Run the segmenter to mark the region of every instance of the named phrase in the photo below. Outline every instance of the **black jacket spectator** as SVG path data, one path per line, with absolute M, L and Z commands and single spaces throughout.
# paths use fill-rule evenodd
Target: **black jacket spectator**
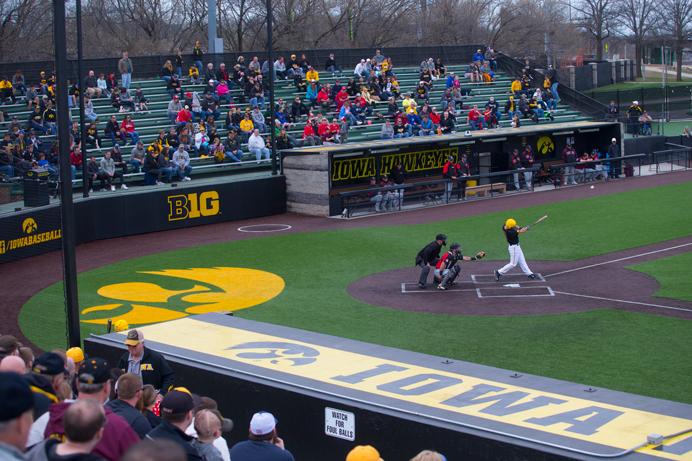
M 199 453 L 197 449 L 191 443 L 195 438 L 184 433 L 167 421 L 163 420 L 159 425 L 147 434 L 146 438 L 155 439 L 162 439 L 169 440 L 181 446 L 185 450 L 188 461 L 203 461 L 204 459 Z
M 120 416 L 127 421 L 127 422 L 139 436 L 142 439 L 153 429 L 146 417 L 138 410 L 122 400 L 117 399 L 109 401 L 105 406 L 109 408 L 116 414 Z
M 144 384 L 150 384 L 160 390 L 161 394 L 165 395 L 169 388 L 173 383 L 174 377 L 174 373 L 169 364 L 161 354 L 146 347 L 145 346 L 141 362 L 141 376 Z M 128 365 L 129 353 L 125 352 L 121 357 L 116 367 L 128 371 Z M 147 171 L 147 157 L 145 160 L 144 170 Z

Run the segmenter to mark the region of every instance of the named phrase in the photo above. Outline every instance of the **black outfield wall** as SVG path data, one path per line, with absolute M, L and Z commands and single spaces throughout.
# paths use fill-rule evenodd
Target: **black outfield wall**
M 97 240 L 190 227 L 200 225 L 260 217 L 283 213 L 286 208 L 285 178 L 281 175 L 265 178 L 216 184 L 182 186 L 138 193 L 130 193 L 79 200 L 75 204 L 75 218 L 77 226 L 76 242 L 80 244 Z M 60 213 L 59 204 L 34 210 L 29 209 L 0 218 L 0 263 L 40 254 L 61 248 Z

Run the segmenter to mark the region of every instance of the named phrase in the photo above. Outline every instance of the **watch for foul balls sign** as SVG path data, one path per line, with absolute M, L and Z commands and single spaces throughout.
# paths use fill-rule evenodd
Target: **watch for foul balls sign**
M 326 435 L 351 441 L 355 441 L 355 417 L 354 413 L 327 407 L 325 407 L 325 433 Z

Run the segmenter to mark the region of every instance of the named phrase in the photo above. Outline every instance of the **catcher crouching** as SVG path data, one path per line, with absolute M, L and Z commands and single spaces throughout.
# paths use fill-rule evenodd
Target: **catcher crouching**
M 437 289 L 441 290 L 445 290 L 449 288 L 453 285 L 461 270 L 458 261 L 474 261 L 483 259 L 487 253 L 480 251 L 473 256 L 464 256 L 461 252 L 461 247 L 459 243 L 453 243 L 445 254 L 437 262 L 434 273 L 434 279 L 437 284 Z

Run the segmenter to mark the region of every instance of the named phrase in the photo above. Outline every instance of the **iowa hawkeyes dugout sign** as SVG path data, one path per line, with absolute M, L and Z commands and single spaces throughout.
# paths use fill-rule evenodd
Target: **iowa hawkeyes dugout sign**
M 508 371 L 404 351 L 217 314 L 205 314 L 141 328 L 150 344 L 165 354 L 167 350 L 188 363 L 212 364 L 220 369 L 266 377 L 312 391 L 322 389 L 327 393 L 400 413 L 425 417 L 448 424 L 506 434 L 520 434 L 536 442 L 558 446 L 577 446 L 598 456 L 610 456 L 621 451 L 632 449 L 642 456 L 635 459 L 689 460 L 692 452 L 692 406 L 600 389 L 597 394 L 584 393 L 584 386 L 533 376 L 513 379 Z M 661 446 L 645 445 L 649 434 L 667 435 Z M 122 343 L 122 335 L 108 335 L 118 343 Z
M 346 181 L 355 180 L 389 174 L 392 169 L 400 162 L 408 173 L 429 172 L 440 171 L 450 155 L 458 159 L 458 147 L 446 147 L 448 148 L 430 149 L 421 151 L 389 154 L 373 154 L 356 157 L 340 158 L 333 159 L 331 166 L 331 180 L 336 183 Z

